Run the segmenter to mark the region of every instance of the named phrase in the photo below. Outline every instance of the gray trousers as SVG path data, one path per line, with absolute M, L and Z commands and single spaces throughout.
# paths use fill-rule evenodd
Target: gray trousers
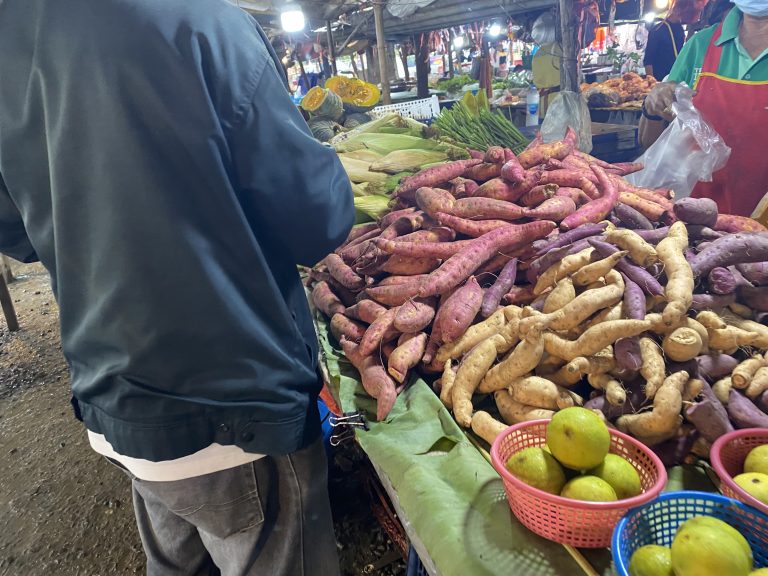
M 168 482 L 150 482 L 133 478 L 133 495 L 136 518 L 147 561 L 147 576 L 208 576 L 218 574 L 225 576 L 339 576 L 339 566 L 327 487 L 327 463 L 322 442 L 318 440 L 306 449 L 281 457 L 264 457 L 252 463 L 195 478 Z

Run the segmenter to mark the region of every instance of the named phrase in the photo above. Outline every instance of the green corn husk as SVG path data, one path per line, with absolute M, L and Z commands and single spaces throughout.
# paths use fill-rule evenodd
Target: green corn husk
M 369 170 L 371 163 L 366 161 L 340 156 L 338 156 L 349 178 L 353 183 L 374 182 L 385 184 L 387 179 L 387 175 L 380 172 L 372 172 Z
M 350 152 L 340 153 L 339 156 L 353 159 L 358 160 L 366 161 L 372 163 L 378 160 L 384 156 L 372 150 L 364 149 L 352 151 Z
M 424 165 L 447 160 L 446 153 L 439 151 L 435 151 L 415 149 L 407 149 L 403 150 L 396 150 L 373 162 L 370 166 L 370 171 L 383 172 L 394 174 L 405 171 L 416 171 L 421 169 Z
M 380 218 L 389 212 L 389 197 L 382 195 L 375 194 L 353 198 L 356 210 L 365 214 L 374 219 Z

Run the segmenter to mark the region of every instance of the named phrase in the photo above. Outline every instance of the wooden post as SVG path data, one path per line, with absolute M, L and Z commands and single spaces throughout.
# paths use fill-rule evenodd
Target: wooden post
M 453 50 L 454 50 L 453 43 L 453 31 L 449 28 L 448 39 L 448 44 L 447 48 L 448 58 L 448 64 L 449 72 L 448 77 L 453 79 L 454 75 L 454 71 Z
M 6 283 L 4 276 L 0 274 L 0 302 L 8 327 L 9 331 L 17 331 L 19 327 L 18 321 L 11 296 Z
M 561 65 L 561 89 L 578 93 L 580 89 L 579 74 L 579 34 L 581 26 L 581 14 L 574 0 L 559 0 L 560 16 L 560 27 L 562 38 L 562 50 L 563 54 Z
M 373 46 L 369 44 L 366 49 L 366 72 L 367 76 L 366 81 L 372 83 L 379 83 L 378 73 L 377 57 L 374 52 Z
M 389 80 L 389 75 L 387 71 L 386 39 L 385 39 L 383 23 L 383 0 L 375 0 L 373 4 L 377 44 L 379 72 L 382 90 L 382 100 L 384 105 L 392 104 L 391 98 Z
M 420 33 L 418 37 L 414 38 L 416 67 L 417 93 L 417 97 L 421 99 L 429 97 L 428 77 L 430 69 L 429 62 L 429 39 L 427 33 Z
M 359 59 L 359 63 L 362 76 L 362 79 L 367 82 L 370 82 L 366 65 L 366 61 L 364 59 L 363 54 L 358 54 Z M 355 56 L 356 55 L 353 55 L 353 60 Z
M 0 265 L 1 273 L 8 285 L 16 280 L 13 274 L 11 266 L 10 258 L 2 254 L 2 260 L 0 261 Z
M 350 56 L 351 66 L 354 74 L 356 78 L 360 79 L 360 75 L 356 61 L 356 54 L 353 52 Z
M 326 32 L 328 48 L 328 54 L 332 71 L 334 76 L 338 74 L 337 68 L 335 47 L 331 25 L 331 21 L 327 19 L 326 24 Z
M 410 82 L 410 73 L 408 68 L 408 64 L 407 60 L 408 56 L 408 49 L 406 43 L 400 44 L 399 53 L 402 63 L 404 71 L 404 78 L 406 83 Z

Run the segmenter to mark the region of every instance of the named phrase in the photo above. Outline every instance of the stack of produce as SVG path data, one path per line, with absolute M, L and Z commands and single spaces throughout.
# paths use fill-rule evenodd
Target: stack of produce
M 528 447 L 512 455 L 506 463 L 506 468 L 521 481 L 543 491 L 580 501 L 605 502 L 631 498 L 642 493 L 640 476 L 633 465 L 619 455 L 609 453 L 611 440 L 609 431 L 603 420 L 590 410 L 578 407 L 571 407 L 558 412 L 547 426 L 545 447 Z
M 500 112 L 491 112 L 484 91 L 480 91 L 477 98 L 468 92 L 463 98 L 450 109 L 443 110 L 434 123 L 442 134 L 467 147 L 483 151 L 492 146 L 501 146 L 509 149 L 516 153 L 521 151 L 527 146 L 528 141 L 512 123 Z
M 474 411 L 482 395 L 493 394 L 498 411 L 507 424 L 551 416 L 559 409 L 581 404 L 599 411 L 613 425 L 678 460 L 691 450 L 704 455 L 712 441 L 734 427 L 768 426 L 768 386 L 765 351 L 768 347 L 768 231 L 753 219 L 718 214 L 712 201 L 687 199 L 672 204 L 670 191 L 639 189 L 621 177 L 642 167 L 632 164 L 607 164 L 575 149 L 576 135 L 570 130 L 564 140 L 546 144 L 536 141 L 518 156 L 500 147 L 490 147 L 481 158 L 450 162 L 402 179 L 397 189 L 395 210 L 377 222 L 354 230 L 347 242 L 313 271 L 315 305 L 328 316 L 349 360 L 360 369 L 365 389 L 379 401 L 378 417 L 384 419 L 411 371 L 440 374 L 440 395 L 461 426 L 470 427 L 474 417 L 487 421 L 488 413 Z
M 394 190 L 402 177 L 410 175 L 428 166 L 438 165 L 447 161 L 470 158 L 467 150 L 436 138 L 435 131 L 416 121 L 396 114 L 389 114 L 359 127 L 334 139 L 332 143 L 352 183 L 357 210 L 371 218 L 378 218 L 388 211 L 389 196 Z
M 582 84 L 581 90 L 591 107 L 614 107 L 622 104 L 639 106 L 657 82 L 655 78 L 649 75 L 644 78 L 633 72 L 629 72 L 619 77 L 610 79 L 600 83 Z
M 710 575 L 749 576 L 768 576 L 768 569 L 753 570 L 754 565 L 753 552 L 747 540 L 737 529 L 720 519 L 710 516 L 696 516 L 679 525 L 670 548 L 657 545 L 642 546 L 635 551 L 630 560 L 629 569 L 630 576 L 706 576 Z
M 340 76 L 334 76 L 327 80 L 324 88 L 318 86 L 311 88 L 302 99 L 300 104 L 301 108 L 310 114 L 309 125 L 315 138 L 323 142 L 329 141 L 337 134 L 345 129 L 350 129 L 371 121 L 371 117 L 366 113 L 379 103 L 380 92 L 377 86 L 357 79 Z
M 768 505 L 768 444 L 763 444 L 752 449 L 748 454 L 744 462 L 742 473 L 737 475 L 733 478 L 734 482 L 746 492 L 764 504 Z

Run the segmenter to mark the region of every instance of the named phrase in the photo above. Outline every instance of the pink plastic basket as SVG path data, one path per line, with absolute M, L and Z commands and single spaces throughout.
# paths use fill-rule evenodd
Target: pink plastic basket
M 749 452 L 754 448 L 761 445 L 768 444 L 768 429 L 758 428 L 751 428 L 733 431 L 722 436 L 715 441 L 710 452 L 711 463 L 721 481 L 721 490 L 725 496 L 734 498 L 768 514 L 768 506 L 762 503 L 747 493 L 733 481 L 733 477 L 743 472 L 744 461 Z
M 610 452 L 626 459 L 635 467 L 640 476 L 643 493 L 635 497 L 613 502 L 587 502 L 568 499 L 539 490 L 519 480 L 506 469 L 505 464 L 512 455 L 528 447 L 544 446 L 546 442 L 546 427 L 550 420 L 537 420 L 511 426 L 499 435 L 493 443 L 491 453 L 493 466 L 502 477 L 510 507 L 522 524 L 535 533 L 552 541 L 583 548 L 609 547 L 614 527 L 628 510 L 653 500 L 664 488 L 667 478 L 666 470 L 659 458 L 640 442 L 621 432 L 610 430 L 611 436 Z

